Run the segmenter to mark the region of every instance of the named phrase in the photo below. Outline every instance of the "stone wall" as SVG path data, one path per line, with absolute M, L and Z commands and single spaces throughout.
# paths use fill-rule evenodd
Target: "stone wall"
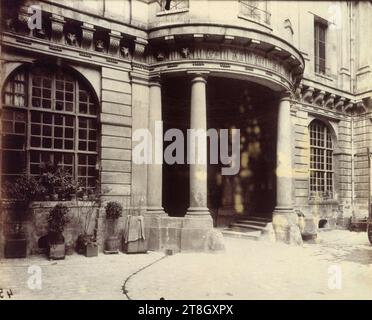
M 367 204 L 368 200 L 368 185 L 369 173 L 368 164 L 367 147 L 370 146 L 371 140 L 370 135 L 371 135 L 370 131 L 371 121 L 366 117 L 354 118 L 353 124 L 354 136 L 354 142 L 353 140 L 354 148 L 354 168 L 355 198 L 355 202 L 354 209 L 356 217 L 366 217 L 368 214 L 368 208 Z
M 132 129 L 131 131 L 132 119 L 131 94 L 132 90 L 129 78 L 129 73 L 124 71 L 103 67 L 102 70 L 102 108 L 100 116 L 101 126 L 101 186 L 103 191 L 107 192 L 105 195 L 114 200 L 121 201 L 131 194 L 131 139 Z
M 349 117 L 344 117 L 340 120 L 337 114 L 333 119 L 325 114 L 314 114 L 306 110 L 306 105 L 298 105 L 293 108 L 292 114 L 294 145 L 294 155 L 293 159 L 294 173 L 294 189 L 295 209 L 305 215 L 305 233 L 312 233 L 316 232 L 320 219 L 326 219 L 329 227 L 345 227 L 352 213 L 352 201 L 351 197 L 352 193 L 351 162 L 351 122 Z M 310 159 L 309 136 L 308 127 L 311 121 L 316 118 L 320 118 L 328 125 L 333 135 L 334 141 L 334 199 L 326 200 L 311 200 L 309 193 L 309 171 Z
M 97 205 L 97 203 L 89 201 L 67 201 L 63 203 L 70 209 L 69 216 L 71 219 L 64 231 L 65 242 L 67 246 L 75 248 L 78 236 L 86 229 L 88 234 L 93 234 L 95 227 L 97 214 L 98 215 L 97 224 L 97 240 L 100 252 L 103 252 L 105 240 L 108 236 L 110 231 L 106 218 L 104 207 Z M 58 202 L 36 202 L 31 205 L 27 211 L 22 224 L 27 240 L 27 254 L 29 255 L 45 253 L 45 249 L 39 247 L 38 243 L 41 238 L 47 235 L 48 229 L 47 217 L 49 212 Z M 6 239 L 12 231 L 17 219 L 15 219 L 14 208 L 8 205 L 2 205 L 0 213 L 0 258 L 4 258 L 4 248 Z M 123 213 L 123 217 L 119 218 L 117 224 L 116 231 L 122 240 L 128 211 L 126 207 Z M 83 227 L 87 224 L 87 228 Z M 92 218 L 88 219 L 89 215 Z

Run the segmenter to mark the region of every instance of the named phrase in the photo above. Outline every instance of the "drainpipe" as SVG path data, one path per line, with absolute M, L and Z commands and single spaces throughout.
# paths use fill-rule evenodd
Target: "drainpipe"
M 351 115 L 351 185 L 352 189 L 351 200 L 352 212 L 352 216 L 355 217 L 355 185 L 354 166 L 354 156 L 355 158 L 354 149 L 354 115 Z
M 349 2 L 349 9 L 350 7 L 349 14 L 350 34 L 350 49 L 349 47 L 350 55 L 350 76 L 351 74 L 350 81 L 350 89 L 351 93 L 355 93 L 355 83 L 354 79 L 355 75 L 355 47 L 354 49 L 355 43 L 354 20 L 353 13 L 353 2 Z
M 368 218 L 371 219 L 371 166 L 370 151 L 369 147 L 367 147 L 368 165 Z
M 129 23 L 131 26 L 132 22 L 132 13 L 133 7 L 132 9 L 133 3 L 133 1 L 131 0 L 129 0 Z
M 348 0 L 349 12 L 349 32 L 350 40 L 349 38 L 350 44 L 349 50 L 350 68 L 350 89 L 351 93 L 354 93 L 354 85 L 355 87 L 354 80 L 354 51 L 354 30 L 353 25 L 354 27 L 353 10 L 353 2 Z M 352 212 L 353 218 L 355 215 L 355 172 L 354 165 L 355 161 L 354 140 L 354 116 L 352 112 L 351 117 L 351 185 L 352 189 L 351 200 Z

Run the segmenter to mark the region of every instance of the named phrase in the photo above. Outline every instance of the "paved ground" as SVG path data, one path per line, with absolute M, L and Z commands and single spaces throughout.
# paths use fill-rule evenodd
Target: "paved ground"
M 354 233 L 334 230 L 321 233 L 321 244 L 307 244 L 302 247 L 293 247 L 281 244 L 238 239 L 226 239 L 226 249 L 225 253 L 207 254 L 178 254 L 164 258 L 132 276 L 127 283 L 128 295 L 133 299 L 206 299 L 372 299 L 372 248 L 367 239 L 366 233 Z M 94 258 L 87 258 L 76 255 L 70 256 L 64 261 L 50 262 L 41 257 L 34 257 L 30 259 L 4 260 L 0 261 L 0 289 L 12 288 L 14 294 L 12 298 L 29 299 L 127 299 L 122 292 L 122 286 L 126 278 L 132 273 L 162 257 L 162 253 L 148 253 L 150 254 L 101 256 Z M 27 272 L 30 265 L 39 265 L 43 273 L 42 290 L 30 290 L 27 286 L 27 281 L 30 276 Z
M 112 255 L 107 255 L 101 254 L 97 257 L 88 258 L 76 254 L 71 256 L 67 256 L 65 260 L 61 261 L 49 261 L 44 257 L 35 257 L 24 259 L 0 260 L 0 289 L 2 288 L 4 292 L 5 300 L 7 297 L 6 291 L 11 287 L 13 294 L 12 299 L 34 299 L 38 300 L 47 299 L 57 300 L 58 299 L 127 299 L 121 290 L 125 280 L 128 276 L 144 266 L 149 264 L 163 256 L 163 254 L 157 253 L 151 253 L 147 254 L 129 255 L 124 254 Z M 34 288 L 36 284 L 37 266 L 41 267 L 42 277 L 42 289 L 29 289 L 28 281 Z

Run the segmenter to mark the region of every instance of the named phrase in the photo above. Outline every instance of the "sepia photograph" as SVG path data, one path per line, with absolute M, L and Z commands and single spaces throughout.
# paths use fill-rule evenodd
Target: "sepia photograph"
M 175 319 L 206 315 L 223 316 L 232 319 L 239 313 L 235 302 L 245 300 L 372 300 L 372 185 L 371 176 L 372 136 L 372 1 L 164 0 L 0 0 L 0 303 L 11 300 L 141 300 L 133 309 L 138 319 Z M 185 301 L 176 306 L 170 300 Z

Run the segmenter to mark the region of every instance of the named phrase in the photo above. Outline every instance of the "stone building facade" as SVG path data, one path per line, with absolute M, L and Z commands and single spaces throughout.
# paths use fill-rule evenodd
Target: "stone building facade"
M 372 43 L 372 2 L 329 1 L 319 2 L 221 0 L 164 0 L 26 1 L 2 1 L 1 58 L 2 104 L 2 182 L 24 171 L 37 176 L 41 162 L 51 159 L 72 170 L 85 187 L 107 189 L 103 200 L 115 199 L 136 208 L 144 214 L 150 249 L 205 250 L 213 240 L 213 226 L 226 224 L 240 216 L 258 216 L 272 219 L 277 239 L 288 241 L 289 232 L 301 211 L 305 217 L 305 232 L 315 233 L 321 220 L 326 220 L 330 226 L 344 226 L 351 216 L 366 216 L 368 195 L 368 154 L 371 131 L 372 57 L 368 50 Z M 183 133 L 188 129 L 239 128 L 241 133 L 241 169 L 236 176 L 221 176 L 221 165 L 137 164 L 132 162 L 132 150 L 139 142 L 131 139 L 135 130 L 146 128 L 155 134 L 155 121 L 163 121 L 164 129 L 177 128 Z M 27 230 L 31 244 L 29 252 L 37 252 L 37 239 L 45 233 L 45 212 L 54 202 L 37 202 L 32 205 Z M 33 4 L 40 7 L 41 26 L 30 29 L 28 23 L 37 10 L 28 10 Z M 6 237 L 8 211 L 2 207 L 0 246 Z M 77 235 L 78 221 L 68 230 L 72 242 Z M 99 229 L 103 235 L 105 220 L 101 214 Z

